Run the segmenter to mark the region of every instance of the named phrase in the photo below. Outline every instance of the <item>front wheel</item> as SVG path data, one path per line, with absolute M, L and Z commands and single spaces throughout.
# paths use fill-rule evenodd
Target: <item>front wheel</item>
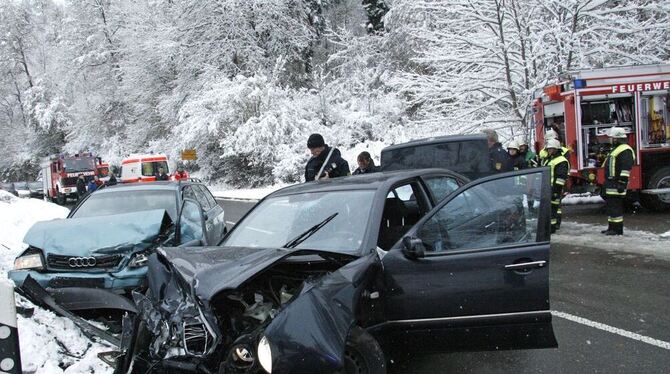
M 62 194 L 64 193 L 57 192 L 57 194 L 56 203 L 60 205 L 64 205 L 66 202 L 66 195 Z
M 343 374 L 385 374 L 387 371 L 385 358 L 381 347 L 374 337 L 361 328 L 357 326 L 351 330 L 347 340 L 344 358 L 344 370 Z
M 658 211 L 666 211 L 670 210 L 670 193 L 666 193 L 664 194 L 653 195 L 647 194 L 642 194 L 642 202 L 645 207 L 651 210 Z M 654 172 L 649 180 L 647 187 L 649 189 L 665 189 L 670 188 L 670 167 L 662 167 Z

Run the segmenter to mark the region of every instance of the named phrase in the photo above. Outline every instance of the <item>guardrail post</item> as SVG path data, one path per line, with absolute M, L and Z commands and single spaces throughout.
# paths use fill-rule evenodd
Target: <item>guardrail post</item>
M 22 372 L 17 324 L 16 310 L 14 294 L 14 284 L 5 279 L 0 279 L 0 373 L 20 374 Z

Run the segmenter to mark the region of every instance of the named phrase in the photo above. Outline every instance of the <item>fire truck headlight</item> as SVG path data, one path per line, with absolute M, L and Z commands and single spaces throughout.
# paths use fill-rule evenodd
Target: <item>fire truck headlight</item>
M 14 269 L 18 270 L 23 269 L 43 269 L 44 266 L 41 254 L 34 253 L 36 254 L 31 254 L 19 257 L 15 259 L 14 265 Z
M 148 257 L 145 253 L 141 252 L 135 254 L 130 261 L 128 266 L 133 268 L 145 266 L 146 265 L 148 261 Z

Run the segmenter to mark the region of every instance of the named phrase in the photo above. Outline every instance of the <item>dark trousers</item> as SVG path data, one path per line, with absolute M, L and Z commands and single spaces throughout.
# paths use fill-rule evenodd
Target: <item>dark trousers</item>
M 617 232 L 621 234 L 623 231 L 623 218 L 624 202 L 625 196 L 619 196 L 605 195 L 606 207 L 608 218 L 609 229 Z
M 551 203 L 551 231 L 552 233 L 559 229 L 560 227 L 562 213 L 561 210 L 561 201 L 562 200 L 558 199 L 556 200 L 552 200 Z

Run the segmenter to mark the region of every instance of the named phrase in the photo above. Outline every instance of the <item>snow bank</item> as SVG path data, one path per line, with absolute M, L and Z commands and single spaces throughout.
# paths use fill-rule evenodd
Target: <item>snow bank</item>
M 79 373 L 86 372 L 103 373 L 113 371 L 96 357 L 98 352 L 112 350 L 107 346 L 93 342 L 82 334 L 80 330 L 68 319 L 56 316 L 53 312 L 36 307 L 18 295 L 17 299 L 23 306 L 34 308 L 34 315 L 28 319 L 18 315 L 18 323 L 23 371 L 41 373 Z M 26 246 L 21 242 L 26 232 L 35 222 L 66 217 L 69 211 L 67 208 L 35 199 L 20 199 L 0 189 L 0 277 L 6 278 L 8 270 L 12 269 L 14 259 Z
M 605 204 L 604 200 L 600 196 L 589 193 L 584 193 L 582 194 L 570 194 L 565 197 L 561 200 L 562 205 L 572 205 L 593 204 Z
M 624 229 L 624 236 L 606 236 L 600 233 L 605 226 L 563 221 L 559 232 L 550 236 L 552 242 L 576 246 L 593 248 L 610 251 L 618 251 L 649 255 L 666 260 L 670 260 L 670 231 L 661 235 L 644 231 Z

